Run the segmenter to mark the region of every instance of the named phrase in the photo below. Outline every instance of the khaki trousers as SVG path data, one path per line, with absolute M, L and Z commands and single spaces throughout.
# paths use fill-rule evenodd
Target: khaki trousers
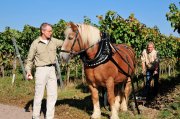
M 43 99 L 45 87 L 46 87 L 47 93 L 47 99 L 46 108 L 47 106 L 46 113 L 46 119 L 53 119 L 54 117 L 55 108 L 55 104 L 57 99 L 57 80 L 55 72 L 55 67 L 53 66 L 49 67 L 38 67 L 36 68 L 35 79 L 35 93 L 33 107 L 33 119 L 38 119 L 40 118 L 40 114 L 42 99 Z

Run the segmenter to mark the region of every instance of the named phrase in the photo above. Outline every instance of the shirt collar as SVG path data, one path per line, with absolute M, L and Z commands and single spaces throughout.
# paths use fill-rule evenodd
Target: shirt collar
M 155 50 L 154 48 L 152 51 L 153 52 L 148 52 L 148 50 L 146 50 L 147 54 L 151 54 L 156 51 Z
M 38 37 L 38 42 L 41 42 L 46 44 L 47 43 L 43 42 L 43 40 L 41 36 Z M 50 38 L 49 43 L 51 40 Z

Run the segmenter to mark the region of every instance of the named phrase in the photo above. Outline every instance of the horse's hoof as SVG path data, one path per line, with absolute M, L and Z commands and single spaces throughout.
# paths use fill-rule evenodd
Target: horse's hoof
M 93 115 L 89 118 L 92 119 L 101 119 L 101 116 L 95 116 Z
M 101 117 L 96 118 L 90 117 L 90 119 L 101 119 Z
M 119 119 L 119 117 L 118 116 L 114 116 L 109 119 Z

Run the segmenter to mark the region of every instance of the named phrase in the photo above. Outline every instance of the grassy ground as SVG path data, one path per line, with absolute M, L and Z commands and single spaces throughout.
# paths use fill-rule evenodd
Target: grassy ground
M 87 90 L 84 89 L 88 88 L 82 85 L 79 85 L 79 83 L 71 83 L 67 86 L 63 89 L 63 90 L 59 88 L 58 91 L 58 99 L 56 104 L 56 108 L 55 117 L 62 119 L 89 119 L 91 114 L 92 114 L 92 104 L 90 94 Z M 14 84 L 12 86 L 12 78 L 10 77 L 0 78 L 0 102 L 4 104 L 14 105 L 30 110 L 32 109 L 32 105 L 34 93 L 34 80 L 30 81 L 28 81 L 22 80 L 22 76 L 18 75 L 16 79 Z M 165 93 L 160 95 L 160 96 L 164 96 L 164 98 L 168 97 L 169 96 L 173 98 L 173 101 L 168 103 L 161 109 L 157 111 L 154 111 L 154 109 L 147 110 L 143 107 L 144 113 L 143 111 L 141 115 L 136 115 L 138 114 L 133 111 L 123 112 L 119 114 L 120 118 L 125 119 L 149 119 L 153 118 L 166 119 L 176 118 L 178 119 L 180 116 L 180 82 L 178 81 L 179 77 L 178 75 L 173 81 L 177 82 L 176 83 L 173 89 L 168 89 L 171 91 L 166 91 Z M 109 118 L 109 111 L 105 110 L 102 106 L 102 119 L 105 119 Z M 46 95 L 45 95 L 43 100 L 42 107 L 42 112 L 44 112 L 46 100 Z M 166 76 L 167 77 L 162 79 L 171 79 Z M 170 83 L 165 84 L 169 86 Z M 148 115 L 148 112 L 150 116 L 146 116 Z

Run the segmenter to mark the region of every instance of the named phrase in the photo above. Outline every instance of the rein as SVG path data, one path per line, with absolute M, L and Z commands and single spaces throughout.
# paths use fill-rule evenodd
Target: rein
M 81 54 L 86 51 L 90 48 L 91 48 L 95 45 L 99 43 L 100 42 L 97 43 L 92 45 L 87 48 L 82 50 L 78 52 L 75 52 L 71 50 L 71 51 L 64 50 L 60 50 L 60 52 L 70 53 L 72 56 L 76 56 L 80 54 Z

